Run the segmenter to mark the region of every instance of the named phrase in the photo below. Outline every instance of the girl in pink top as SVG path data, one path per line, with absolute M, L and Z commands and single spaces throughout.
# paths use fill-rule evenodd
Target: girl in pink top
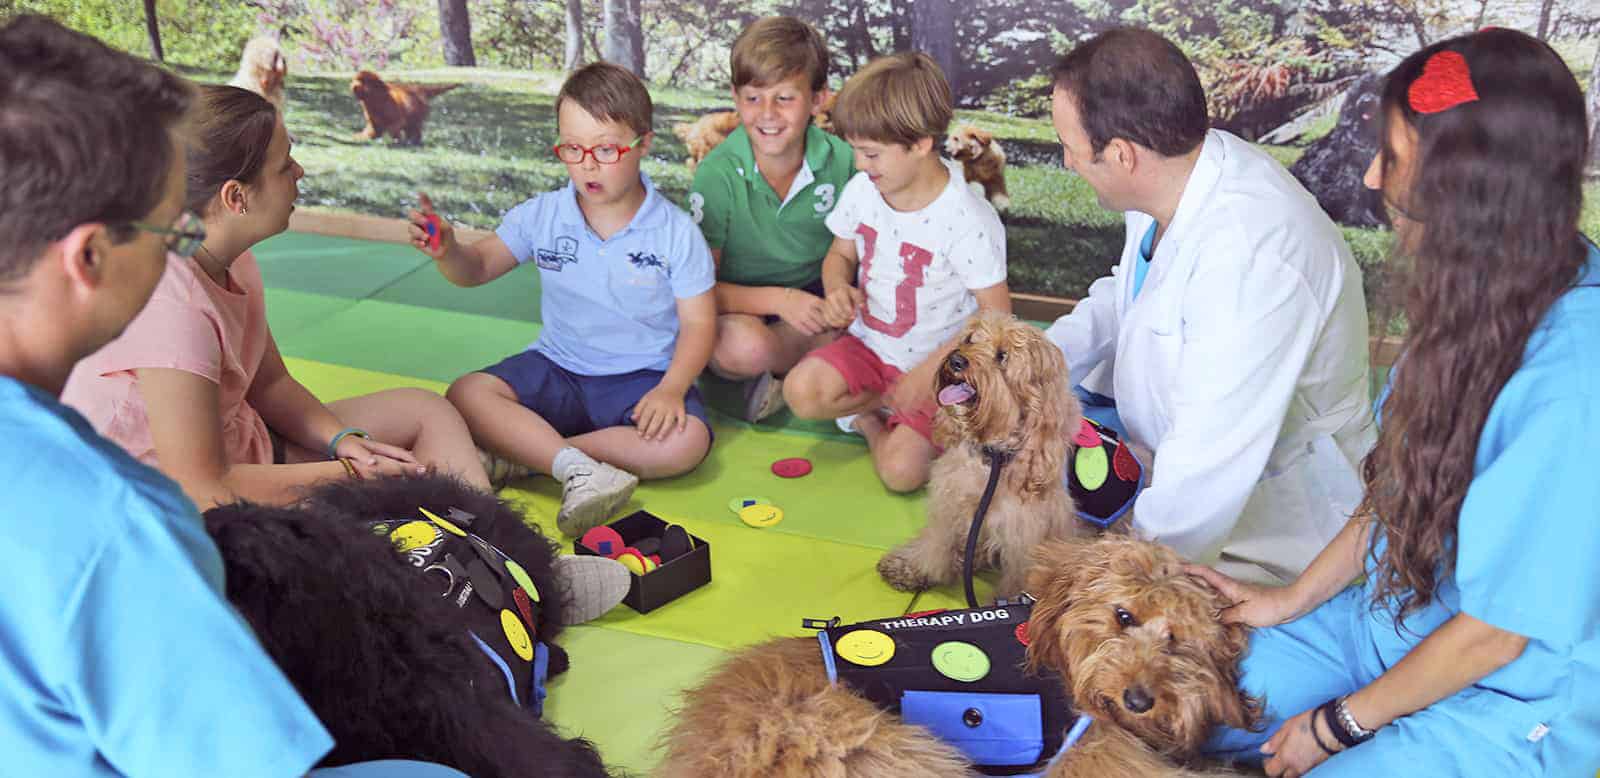
M 118 339 L 76 367 L 62 395 L 105 435 L 178 482 L 201 508 L 240 498 L 277 503 L 292 501 L 301 487 L 323 479 L 423 471 L 434 466 L 487 490 L 491 487 L 463 420 L 446 399 L 421 389 L 397 389 L 323 404 L 289 374 L 266 322 L 261 275 L 249 247 L 286 229 L 304 170 L 292 159 L 287 131 L 272 105 L 255 94 L 232 87 L 203 86 L 188 152 L 187 206 L 204 219 L 207 239 L 192 259 L 168 255 L 166 272 L 149 304 Z

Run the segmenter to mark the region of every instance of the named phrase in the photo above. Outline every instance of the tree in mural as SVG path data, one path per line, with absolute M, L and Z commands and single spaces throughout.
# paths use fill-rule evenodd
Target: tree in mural
M 159 62 L 164 62 L 164 54 L 160 34 L 156 5 L 156 0 L 144 0 L 143 4 L 148 38 L 154 59 Z
M 602 54 L 604 59 L 622 66 L 643 78 L 645 67 L 639 0 L 603 0 L 604 46 Z
M 465 0 L 439 0 L 440 27 L 444 58 L 447 65 L 472 67 L 477 64 L 472 45 L 470 16 Z

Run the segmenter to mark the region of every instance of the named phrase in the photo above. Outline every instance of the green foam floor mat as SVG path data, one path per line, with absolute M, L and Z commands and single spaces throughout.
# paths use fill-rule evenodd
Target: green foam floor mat
M 276 336 L 283 355 L 447 383 L 464 374 L 494 364 L 509 355 L 519 352 L 537 337 L 539 326 L 535 324 L 365 299 L 308 328 Z
M 642 776 L 650 773 L 659 759 L 652 748 L 678 702 L 681 690 L 694 686 L 722 661 L 726 653 L 714 648 L 592 626 L 579 626 L 566 629 L 557 640 L 573 660 L 570 671 L 550 681 L 544 716 L 565 736 L 586 738 L 595 744 L 610 769 Z
M 406 245 L 285 233 L 258 244 L 255 253 L 266 286 L 353 299 L 363 299 L 394 283 L 420 267 L 432 264 L 428 257 Z
M 539 322 L 541 309 L 539 276 L 531 267 L 523 266 L 487 284 L 469 288 L 459 287 L 446 280 L 431 263 L 413 271 L 375 294 L 372 299 L 444 310 L 471 313 L 522 322 Z

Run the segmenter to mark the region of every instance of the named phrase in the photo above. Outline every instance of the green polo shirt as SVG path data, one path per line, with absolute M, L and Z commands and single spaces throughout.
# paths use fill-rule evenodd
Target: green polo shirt
M 841 139 L 814 126 L 807 127 L 805 163 L 786 197 L 775 192 L 757 169 L 747 133 L 741 125 L 704 159 L 695 172 L 688 209 L 712 250 L 722 250 L 717 280 L 740 285 L 802 287 L 819 279 L 822 261 L 834 238 L 824 222 L 854 171 L 852 149 Z

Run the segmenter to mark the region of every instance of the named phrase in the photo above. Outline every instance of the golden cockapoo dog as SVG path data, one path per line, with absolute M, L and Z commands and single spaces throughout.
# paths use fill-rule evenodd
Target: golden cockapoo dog
M 1121 536 L 1106 536 L 1093 542 L 1052 542 L 1038 547 L 1028 589 L 1039 597 L 1030 617 L 1029 663 L 1056 670 L 1066 682 L 1073 708 L 1094 718 L 1082 738 L 1050 767 L 1049 778 L 1182 778 L 1216 774 L 1199 765 L 1198 751 L 1214 726 L 1253 727 L 1259 714 L 1258 703 L 1238 691 L 1238 664 L 1247 646 L 1246 628 L 1222 624 L 1215 614 L 1226 605 L 1212 590 L 1181 572 L 1181 560 L 1166 547 Z M 664 758 L 659 774 L 668 778 L 801 778 L 913 778 L 974 775 L 973 769 L 959 751 L 839 685 L 829 684 L 817 640 L 787 637 L 741 651 L 684 698 L 684 704 L 663 739 Z
M 962 164 L 964 177 L 974 193 L 986 198 L 998 210 L 1005 210 L 1010 202 L 1006 187 L 1004 170 L 1006 161 L 1004 151 L 991 133 L 969 124 L 959 125 L 947 138 L 944 145 L 945 153 Z
M 684 142 L 689 156 L 685 161 L 691 173 L 708 154 L 740 125 L 738 114 L 729 110 L 704 114 L 691 123 L 674 125 L 673 133 Z
M 431 99 L 461 85 L 430 86 L 407 84 L 388 84 L 374 72 L 363 70 L 358 73 L 351 83 L 351 91 L 361 104 L 366 123 L 365 128 L 355 136 L 364 139 L 377 139 L 387 134 L 403 143 L 420 146 L 423 124 L 429 116 Z
M 741 123 L 736 112 L 730 111 L 719 111 L 702 115 L 693 122 L 674 125 L 673 132 L 685 144 L 688 155 L 684 163 L 692 173 L 701 161 L 717 146 L 721 144 Z M 818 128 L 828 132 L 833 132 L 832 113 L 837 93 L 829 92 L 814 114 L 813 122 Z
M 989 314 L 974 317 L 963 330 L 961 344 L 946 358 L 937 376 L 939 407 L 934 437 L 946 449 L 932 465 L 928 489 L 926 525 L 920 534 L 881 558 L 877 569 L 887 583 L 902 591 L 918 591 L 955 582 L 960 578 L 968 531 L 991 471 L 985 448 L 1008 455 L 980 534 L 975 569 L 997 568 L 1001 575 L 995 595 L 1009 598 L 1021 592 L 1031 550 L 1045 540 L 1090 534 L 1091 527 L 1078 520 L 1062 477 L 1071 435 L 1081 426 L 1082 410 L 1071 388 L 1063 355 L 1041 330 L 1009 316 Z
M 277 40 L 273 38 L 263 36 L 250 39 L 245 46 L 237 72 L 228 85 L 257 93 L 273 104 L 282 117 L 285 109 L 285 82 L 287 74 L 287 63 Z

